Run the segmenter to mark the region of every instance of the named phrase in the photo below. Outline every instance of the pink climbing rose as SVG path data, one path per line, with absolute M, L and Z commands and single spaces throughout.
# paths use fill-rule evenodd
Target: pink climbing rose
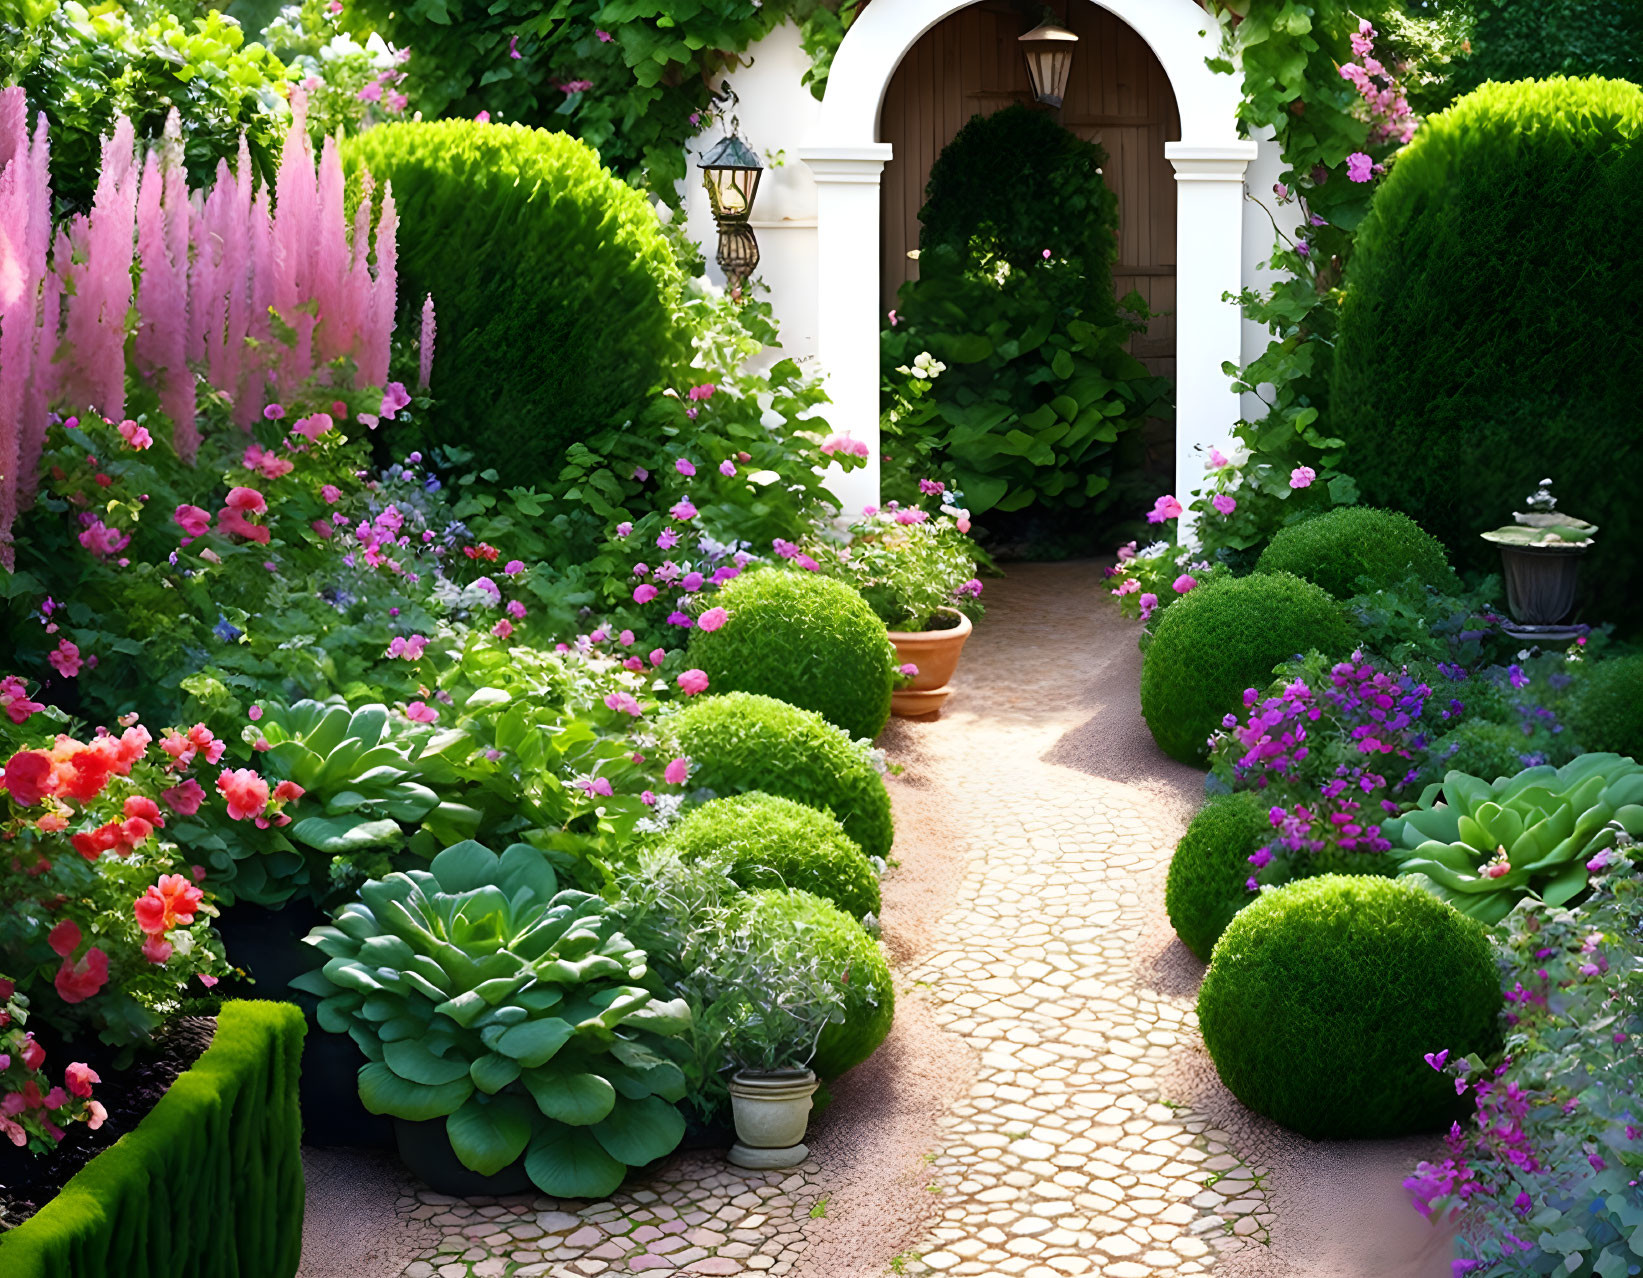
M 687 757 L 678 757 L 671 760 L 667 765 L 664 771 L 664 778 L 668 785 L 681 785 L 688 778 L 692 761 Z
M 709 685 L 709 678 L 705 671 L 695 668 L 682 672 L 677 678 L 677 683 L 681 690 L 688 696 L 694 696 L 706 690 Z
M 1179 517 L 1183 512 L 1182 504 L 1171 494 L 1166 494 L 1159 497 L 1155 502 L 1154 508 L 1147 514 L 1148 523 L 1162 523 Z
M 1290 487 L 1297 490 L 1308 488 L 1316 479 L 1316 473 L 1313 468 L 1304 465 L 1293 468 L 1290 478 Z
M 1236 499 L 1227 494 L 1217 493 L 1212 498 L 1212 504 L 1217 511 L 1223 515 L 1230 515 L 1236 510 L 1237 504 Z

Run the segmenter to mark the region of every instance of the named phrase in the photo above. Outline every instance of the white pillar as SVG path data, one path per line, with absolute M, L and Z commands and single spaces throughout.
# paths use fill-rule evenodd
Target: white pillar
M 799 152 L 817 182 L 817 315 L 818 353 L 831 403 L 824 413 L 834 431 L 865 442 L 870 450 L 866 465 L 847 473 L 833 468 L 826 481 L 849 515 L 880 500 L 879 390 L 880 202 L 880 172 L 893 151 L 889 143 L 874 142 L 862 145 L 805 147 Z
M 1209 449 L 1226 441 L 1240 414 L 1240 402 L 1222 365 L 1241 363 L 1241 314 L 1235 301 L 1226 299 L 1242 288 L 1242 235 L 1245 170 L 1259 150 L 1253 141 L 1206 146 L 1181 142 L 1166 143 L 1166 155 L 1175 168 L 1177 187 L 1177 277 L 1176 496 L 1185 504 L 1191 491 L 1200 486 Z

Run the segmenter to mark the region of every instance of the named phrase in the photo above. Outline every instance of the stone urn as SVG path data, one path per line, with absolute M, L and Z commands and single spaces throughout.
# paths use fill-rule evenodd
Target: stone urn
M 737 1166 L 755 1169 L 778 1169 L 798 1165 L 809 1153 L 803 1141 L 818 1081 L 814 1073 L 807 1069 L 768 1071 L 741 1070 L 728 1083 L 737 1138 L 728 1155 L 729 1161 Z
M 1545 478 L 1527 502 L 1528 511 L 1514 513 L 1514 523 L 1482 534 L 1484 539 L 1499 547 L 1510 613 L 1522 632 L 1542 632 L 1557 628 L 1574 610 L 1580 560 L 1593 543 L 1597 526 L 1559 512 L 1550 490 L 1551 480 Z
M 910 632 L 889 631 L 888 636 L 897 653 L 900 664 L 914 664 L 919 670 L 909 684 L 893 691 L 891 712 L 898 717 L 921 717 L 938 713 L 951 691 L 950 684 L 964 645 L 974 629 L 969 619 L 955 608 L 943 607 L 940 612 L 956 620 L 956 624 L 944 629 Z

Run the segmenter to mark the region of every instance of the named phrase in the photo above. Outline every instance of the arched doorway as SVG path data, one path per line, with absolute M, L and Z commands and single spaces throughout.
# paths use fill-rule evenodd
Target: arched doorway
M 915 135 L 895 145 L 895 83 L 909 54 L 917 76 L 920 40 L 930 33 L 952 45 L 944 53 L 961 68 L 992 63 L 998 85 L 982 92 L 1006 92 L 1007 65 L 1021 59 L 1014 42 L 1022 20 L 1011 10 L 972 5 L 966 0 L 873 0 L 848 32 L 834 62 L 817 130 L 800 153 L 817 181 L 818 347 L 834 407 L 829 416 L 834 427 L 870 444 L 870 465 L 836 479 L 835 488 L 849 510 L 878 502 L 878 338 L 886 286 L 885 255 L 894 248 L 882 231 L 881 184 L 898 151 L 919 149 Z M 1193 0 L 1096 0 L 1073 20 L 1095 32 L 1097 23 L 1118 23 L 1122 30 L 1110 45 L 1113 58 L 1128 40 L 1139 40 L 1165 78 L 1177 115 L 1151 129 L 1146 145 L 1161 148 L 1173 177 L 1177 251 L 1174 264 L 1177 492 L 1189 491 L 1199 475 L 1203 450 L 1224 439 L 1238 416 L 1238 400 L 1221 365 L 1240 362 L 1240 313 L 1223 297 L 1242 288 L 1243 179 L 1257 145 L 1237 136 L 1238 80 L 1209 70 L 1206 60 L 1220 54 L 1213 22 Z M 1149 179 L 1148 208 L 1169 203 L 1168 187 Z M 1142 195 L 1119 193 L 1128 221 L 1157 225 L 1130 212 Z M 970 115 L 961 101 L 953 103 L 953 133 Z M 1079 60 L 1108 56 L 1081 39 Z M 892 173 L 908 203 L 912 180 Z M 1167 265 L 1120 258 L 1130 267 Z M 1148 287 L 1163 289 L 1161 274 Z

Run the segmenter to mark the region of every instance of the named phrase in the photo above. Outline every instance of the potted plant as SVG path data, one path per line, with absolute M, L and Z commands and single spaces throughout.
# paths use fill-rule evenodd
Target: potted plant
M 1551 479 L 1542 479 L 1536 492 L 1527 499 L 1528 512 L 1514 512 L 1514 523 L 1482 534 L 1483 538 L 1499 547 L 1505 576 L 1509 609 L 1519 628 L 1508 632 L 1523 638 L 1555 638 L 1546 631 L 1556 628 L 1573 611 L 1580 559 L 1595 540 L 1596 526 L 1556 511 L 1556 499 L 1550 492 Z
M 903 507 L 893 501 L 850 526 L 848 545 L 815 545 L 811 555 L 822 571 L 854 586 L 888 628 L 906 680 L 893 694 L 891 711 L 901 717 L 919 717 L 938 713 L 951 691 L 950 685 L 963 647 L 983 611 L 974 544 L 967 535 L 968 520 L 963 511 L 946 504 L 935 518 L 918 506 Z M 922 487 L 939 494 L 943 487 L 936 481 L 923 481 Z

